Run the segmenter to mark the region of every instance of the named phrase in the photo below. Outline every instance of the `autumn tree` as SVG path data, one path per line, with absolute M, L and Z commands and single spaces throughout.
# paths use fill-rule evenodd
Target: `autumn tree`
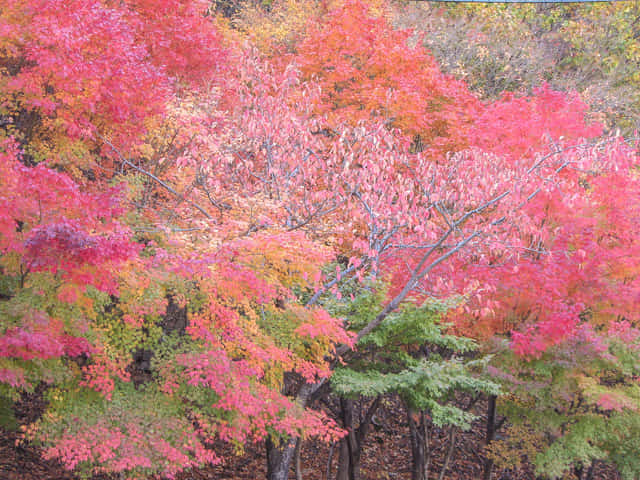
M 293 89 L 288 95 L 269 87 L 255 90 L 251 103 L 257 110 L 248 111 L 239 128 L 252 129 L 247 147 L 237 149 L 240 165 L 253 169 L 250 175 L 261 182 L 268 197 L 288 197 L 290 202 L 281 220 L 291 228 L 303 228 L 317 235 L 328 235 L 344 252 L 350 262 L 338 266 L 336 277 L 328 281 L 327 288 L 335 288 L 337 283 L 354 275 L 392 275 L 396 297 L 361 334 L 365 335 L 398 306 L 408 293 L 417 288 L 424 295 L 444 295 L 455 292 L 478 297 L 483 304 L 479 309 L 485 313 L 493 308 L 491 295 L 484 295 L 480 275 L 473 277 L 464 265 L 478 266 L 478 271 L 488 268 L 499 258 L 509 264 L 520 258 L 520 252 L 529 252 L 532 239 L 539 235 L 540 229 L 553 228 L 539 217 L 539 201 L 544 198 L 585 193 L 579 171 L 581 162 L 593 160 L 589 153 L 568 167 L 555 151 L 561 136 L 570 141 L 599 133 L 599 127 L 584 122 L 585 106 L 574 96 L 567 96 L 544 87 L 532 97 L 510 96 L 485 107 L 476 126 L 472 126 L 474 141 L 491 153 L 482 153 L 477 150 L 454 156 L 449 163 L 438 164 L 429 153 L 416 152 L 411 138 L 368 122 L 372 118 L 362 117 L 359 127 L 335 137 L 327 130 L 325 138 L 307 137 L 315 146 L 304 151 L 301 140 L 289 145 L 286 132 L 295 130 L 298 139 L 307 131 L 323 133 L 323 120 L 311 103 L 298 102 L 296 106 L 310 105 L 305 114 L 316 112 L 305 130 L 298 122 L 272 123 L 275 118 L 297 118 L 291 114 L 280 116 L 278 112 L 293 108 L 286 103 L 288 98 L 301 98 L 296 92 L 297 78 L 290 67 L 280 80 L 262 83 Z M 472 229 L 466 237 L 460 225 L 470 226 L 469 218 L 474 218 L 494 232 L 508 232 L 506 217 L 493 209 L 507 197 L 519 196 L 510 207 L 519 214 L 510 233 L 519 232 L 514 236 L 494 236 Z M 497 187 L 496 178 L 514 183 L 501 194 L 494 190 L 495 198 L 478 201 L 466 211 L 462 205 L 478 194 L 482 195 Z M 307 178 L 322 178 L 321 185 L 331 185 L 331 193 L 324 191 L 319 198 L 308 190 Z M 466 174 L 480 188 L 466 191 L 453 179 Z M 274 461 L 280 465 L 277 475 L 285 475 L 286 466 L 278 461 L 291 458 L 293 443 L 288 451 Z M 450 208 L 459 208 L 461 225 L 452 220 Z M 434 265 L 421 263 L 424 252 L 434 255 Z M 357 237 L 349 239 L 347 226 L 355 223 Z M 374 22 L 366 14 L 351 22 Z M 304 98 L 314 97 L 318 91 L 305 89 Z M 335 44 L 348 45 L 337 31 Z M 315 387 L 309 386 L 302 394 L 303 400 Z M 344 21 L 349 17 L 345 10 L 337 10 Z M 531 119 L 531 125 L 522 124 L 521 117 Z M 343 90 L 328 88 L 339 97 Z M 420 179 L 432 179 L 430 184 L 421 183 Z M 468 256 L 464 253 L 467 245 L 472 248 Z M 304 163 L 295 163 L 295 157 L 304 159 Z M 315 303 L 320 296 L 314 295 L 310 301 Z M 378 28 L 384 28 L 384 22 L 378 21 Z M 451 272 L 466 272 L 458 277 Z M 327 102 L 320 92 L 320 102 Z M 421 283 L 422 274 L 429 276 Z M 335 113 L 342 107 L 335 104 Z M 246 84 L 257 85 L 257 80 Z
M 364 275 L 389 276 L 393 279 L 389 302 L 357 333 L 360 340 L 381 324 L 411 294 L 419 296 L 477 295 L 483 303 L 481 309 L 491 309 L 491 295 L 483 294 L 480 278 L 469 274 L 471 266 L 479 271 L 490 268 L 497 257 L 507 264 L 515 264 L 530 247 L 532 239 L 548 231 L 550 235 L 556 225 L 540 221 L 552 218 L 551 208 L 541 218 L 539 201 L 585 195 L 584 176 L 617 169 L 627 172 L 634 155 L 611 156 L 585 154 L 566 164 L 567 159 L 555 153 L 531 157 L 520 151 L 520 156 L 490 154 L 475 150 L 459 153 L 444 163 L 435 162 L 427 152 L 414 152 L 411 147 L 411 140 L 380 125 L 376 128 L 365 124 L 345 132 L 341 137 L 309 137 L 316 149 L 303 149 L 303 142 L 284 143 L 289 127 L 297 139 L 314 129 L 318 121 L 311 117 L 308 130 L 301 128 L 296 116 L 275 114 L 293 108 L 277 97 L 283 90 L 265 90 L 254 93 L 251 105 L 261 106 L 248 111 L 240 126 L 250 133 L 244 148 L 238 147 L 239 168 L 249 168 L 256 187 L 261 185 L 266 198 L 286 199 L 280 218 L 272 217 L 266 222 L 279 221 L 292 228 L 305 230 L 314 235 L 329 235 L 337 247 L 344 249 L 348 262 L 338 266 L 336 276 L 328 279 L 323 291 L 334 289 L 339 282 Z M 273 478 L 286 474 L 294 443 L 289 443 L 287 448 L 274 456 Z M 268 85 L 279 85 L 281 89 L 298 88 L 293 76 Z M 300 390 L 300 399 L 304 402 L 317 386 L 309 385 Z M 320 183 L 332 186 L 329 191 L 310 191 L 311 186 Z M 259 121 L 266 118 L 285 118 L 283 123 Z M 307 302 L 312 305 L 321 298 L 317 293 Z M 304 98 L 311 98 L 314 92 L 307 92 Z
M 322 88 L 322 102 L 319 106 L 320 111 L 327 114 L 330 126 L 346 121 L 354 124 L 360 120 L 379 119 L 415 137 L 419 148 L 430 148 L 439 153 L 458 150 L 469 145 L 465 135 L 477 106 L 477 101 L 464 84 L 442 73 L 435 61 L 419 44 L 410 42 L 411 32 L 394 29 L 389 20 L 390 11 L 385 3 L 371 5 L 363 1 L 340 2 L 324 16 L 311 22 L 307 35 L 296 48 L 295 60 L 305 79 L 316 79 Z
M 535 466 L 538 474 L 551 478 L 561 478 L 570 472 L 580 479 L 596 478 L 594 468 L 598 462 L 612 462 L 624 478 L 635 478 L 639 472 L 634 451 L 638 435 L 638 395 L 635 377 L 637 368 L 637 330 L 627 321 L 612 323 L 606 330 L 598 332 L 587 324 L 581 326 L 571 338 L 550 348 L 536 359 L 526 362 L 511 353 L 501 352 L 500 367 L 492 367 L 495 377 L 505 384 L 510 391 L 500 402 L 501 413 L 508 418 L 509 426 L 503 438 L 490 445 L 490 455 L 500 467 L 517 467 L 525 454 Z

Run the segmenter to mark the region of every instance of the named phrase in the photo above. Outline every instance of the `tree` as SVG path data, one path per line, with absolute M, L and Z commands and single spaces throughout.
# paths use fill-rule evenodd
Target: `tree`
M 15 146 L 9 145 L 3 157 L 3 293 L 3 332 L 1 338 L 3 396 L 11 397 L 41 381 L 50 384 L 48 412 L 34 425 L 29 426 L 28 437 L 43 443 L 46 457 L 61 459 L 68 468 L 91 472 L 162 473 L 171 477 L 184 468 L 220 460 L 206 445 L 214 438 L 238 442 L 262 438 L 267 432 L 291 435 L 304 431 L 332 437 L 339 431 L 317 414 L 300 410 L 277 391 L 284 371 L 296 371 L 309 380 L 326 374 L 323 355 L 336 342 L 350 342 L 339 325 L 320 309 L 299 309 L 289 288 L 308 288 L 303 276 L 314 277 L 317 264 L 326 254 L 296 233 L 284 236 L 273 233 L 227 243 L 210 251 L 202 248 L 198 256 L 180 244 L 168 250 L 150 241 L 144 247 L 133 240 L 131 231 L 117 220 L 123 212 L 117 199 L 118 189 L 101 195 L 83 194 L 70 178 L 41 166 L 30 168 L 17 162 Z M 190 307 L 182 327 L 169 324 L 167 299 Z M 152 353 L 152 364 L 142 371 L 131 359 L 141 349 Z M 291 254 L 308 260 L 288 267 Z M 272 244 L 280 244 L 280 249 L 269 254 Z
M 0 52 L 2 63 L 0 90 L 6 100 L 1 107 L 3 130 L 19 139 L 29 157 L 37 161 L 47 159 L 68 169 L 93 169 L 92 160 L 105 167 L 104 158 L 94 155 L 104 147 L 96 133 L 107 136 L 129 155 L 133 153 L 150 127 L 165 110 L 179 82 L 199 88 L 214 77 L 225 56 L 219 36 L 196 2 L 169 0 L 161 2 L 124 2 L 94 1 L 58 2 L 23 0 L 10 0 L 0 12 Z
M 341 454 L 337 478 L 358 478 L 359 461 L 370 422 L 381 397 L 388 394 L 398 394 L 405 405 L 410 432 L 412 460 L 412 479 L 424 480 L 428 479 L 431 453 L 429 437 L 430 423 L 437 427 L 450 426 L 453 437 L 456 428 L 469 429 L 475 416 L 455 405 L 456 394 L 464 392 L 478 395 L 482 392 L 499 393 L 497 384 L 481 378 L 482 359 L 466 360 L 462 357 L 477 347 L 471 339 L 445 334 L 446 324 L 441 324 L 441 317 L 450 306 L 431 303 L 420 306 L 408 302 L 388 317 L 386 321 L 360 340 L 357 353 L 345 367 L 338 367 L 331 379 L 332 388 L 347 399 L 342 404 L 344 418 L 352 418 L 352 413 L 345 410 L 354 407 L 348 403 L 362 396 L 375 399 L 357 428 L 353 425 L 344 425 L 349 434 L 341 441 L 347 444 L 346 455 Z M 348 315 L 353 329 L 357 331 L 366 324 L 370 315 L 381 308 L 377 302 L 385 297 L 377 293 L 372 303 L 371 295 L 364 294 L 346 305 L 342 315 Z M 442 476 L 448 466 L 444 463 Z
M 512 373 L 519 372 L 526 379 L 532 368 L 568 370 L 563 358 L 545 353 L 548 349 L 577 342 L 584 346 L 591 339 L 595 344 L 591 348 L 600 349 L 602 341 L 598 335 L 584 336 L 585 329 L 608 330 L 622 318 L 634 319 L 637 315 L 633 303 L 638 294 L 638 280 L 635 266 L 638 252 L 637 240 L 626 232 L 636 230 L 638 204 L 630 192 L 638 190 L 637 179 L 633 173 L 635 153 L 622 141 L 610 141 L 597 147 L 586 146 L 563 153 L 567 164 L 583 156 L 597 155 L 603 159 L 617 157 L 628 164 L 619 170 L 591 170 L 591 179 L 582 184 L 588 194 L 571 202 L 553 206 L 554 214 L 545 220 L 556 226 L 553 235 L 547 238 L 540 236 L 532 239 L 531 248 L 516 265 L 496 261 L 496 266 L 476 273 L 485 277 L 495 275 L 501 279 L 491 309 L 475 309 L 472 301 L 456 322 L 461 332 L 475 332 L 488 338 L 495 333 L 511 335 L 511 348 L 524 358 L 520 367 L 513 367 Z M 573 402 L 581 403 L 582 394 L 568 386 L 560 387 L 562 375 L 554 373 L 554 388 L 567 388 L 563 394 Z M 604 382 L 600 371 L 579 363 L 576 368 L 584 369 L 581 374 L 595 385 Z M 540 380 L 530 378 L 519 384 L 535 390 Z M 549 196 L 537 208 L 548 208 Z M 513 394 L 513 401 L 526 401 Z M 589 462 L 583 460 L 584 469 L 590 468 Z M 632 406 L 625 414 L 633 415 Z
M 501 408 L 511 424 L 510 433 L 506 438 L 491 445 L 491 454 L 501 466 L 517 463 L 524 450 L 535 464 L 538 474 L 558 479 L 572 470 L 579 479 L 593 478 L 593 466 L 598 461 L 614 462 L 623 478 L 635 478 L 638 474 L 638 465 L 632 452 L 637 444 L 638 428 L 638 390 L 635 378 L 637 367 L 637 331 L 626 322 L 612 324 L 606 331 L 598 333 L 588 325 L 583 325 L 570 339 L 549 349 L 536 360 L 526 361 L 507 353 L 500 361 L 500 368 L 494 368 L 495 375 L 509 387 L 511 394 L 502 399 Z
M 332 288 L 341 280 L 362 275 L 365 268 L 371 276 L 390 275 L 392 287 L 389 299 L 377 314 L 358 333 L 356 338 L 361 339 L 383 323 L 409 295 L 447 296 L 459 292 L 469 294 L 479 286 L 479 280 L 468 274 L 470 264 L 480 269 L 489 268 L 496 257 L 507 263 L 517 260 L 520 251 L 529 250 L 531 238 L 551 232 L 555 225 L 540 221 L 552 214 L 537 208 L 537 201 L 548 195 L 558 200 L 586 193 L 582 185 L 585 162 L 591 166 L 592 157 L 586 156 L 568 166 L 560 155 L 539 155 L 536 161 L 527 157 L 496 156 L 473 150 L 453 156 L 448 163 L 436 163 L 425 153 L 411 153 L 410 141 L 381 127 L 369 132 L 363 126 L 336 140 L 328 153 L 312 151 L 300 152 L 301 163 L 290 163 L 297 158 L 279 143 L 268 149 L 269 140 L 285 130 L 280 126 L 272 135 L 264 132 L 257 143 L 264 149 L 247 155 L 251 166 L 266 169 L 254 171 L 253 177 L 260 178 L 266 188 L 294 200 L 293 193 L 305 200 L 307 179 L 312 177 L 315 160 L 323 157 L 322 183 L 336 186 L 318 204 L 307 201 L 307 207 L 312 206 L 303 223 L 292 223 L 295 216 L 283 216 L 290 225 L 313 229 L 319 224 L 326 230 L 328 222 L 343 219 L 348 223 L 336 223 L 334 239 L 344 232 L 354 232 L 347 225 L 358 225 L 357 236 L 342 244 L 349 262 L 338 270 L 338 276 L 327 281 L 327 288 Z M 307 385 L 299 393 L 299 400 L 305 402 L 317 386 Z M 286 463 L 277 470 L 284 476 L 288 469 Z M 279 458 L 291 458 L 292 454 L 282 451 Z M 299 211 L 299 207 L 285 209 L 289 213 Z M 316 295 L 309 300 L 313 303 L 320 297 Z M 604 169 L 619 168 L 611 164 Z M 612 160 L 624 162 L 631 158 Z
M 362 248 L 360 256 L 353 256 L 354 250 L 347 250 L 350 261 L 346 266 L 347 273 L 357 274 L 361 267 L 372 265 L 374 276 L 384 272 L 392 276 L 396 296 L 360 335 L 366 335 L 391 313 L 409 293 L 423 287 L 423 295 L 441 295 L 446 291 L 478 294 L 482 303 L 491 295 L 482 295 L 477 291 L 481 277 L 471 277 L 467 266 L 474 265 L 481 271 L 488 268 L 499 259 L 507 264 L 521 257 L 516 251 L 530 251 L 531 241 L 551 226 L 542 219 L 540 205 L 549 197 L 586 194 L 581 184 L 584 180 L 571 161 L 567 166 L 554 151 L 549 156 L 539 153 L 554 136 L 564 132 L 571 139 L 599 133 L 599 126 L 584 123 L 584 106 L 575 98 L 567 97 L 545 88 L 534 97 L 522 98 L 508 97 L 500 103 L 488 105 L 484 123 L 496 117 L 496 124 L 478 123 L 476 141 L 496 154 L 484 163 L 481 152 L 475 151 L 452 157 L 448 165 L 440 164 L 408 147 L 409 142 L 400 135 L 380 129 L 375 132 L 388 140 L 372 140 L 378 156 L 386 159 L 385 152 L 391 150 L 395 158 L 387 163 L 378 159 L 368 164 L 369 151 L 362 148 L 356 139 L 367 138 L 368 133 L 351 139 L 352 145 L 346 151 L 349 156 L 349 164 L 357 167 L 355 180 L 345 183 L 362 203 L 365 214 L 361 222 L 369 230 L 368 245 L 359 240 L 345 243 L 347 248 L 353 246 Z M 503 237 L 489 237 L 486 231 L 470 231 L 468 237 L 464 236 L 458 222 L 445 223 L 452 217 L 449 208 L 459 209 L 461 223 L 473 217 L 496 232 L 506 226 L 506 217 L 491 208 L 509 196 L 519 196 L 510 206 L 523 215 L 516 221 L 521 223 Z M 495 189 L 495 198 L 475 202 L 476 208 L 465 209 L 464 202 L 497 187 L 496 180 L 508 177 L 515 189 L 504 188 L 504 197 Z M 395 192 L 394 188 L 403 188 L 404 194 L 418 192 L 425 198 L 442 193 L 437 202 L 403 204 L 403 193 Z M 453 179 L 467 174 L 480 188 L 463 192 Z M 349 207 L 349 198 L 339 191 L 342 197 L 330 204 L 333 219 L 338 214 L 335 205 Z M 291 178 L 281 171 L 262 176 L 269 179 L 271 189 L 279 178 Z M 566 111 L 564 119 L 554 124 L 553 107 Z M 434 264 L 424 263 L 432 259 L 422 255 L 425 250 L 429 253 L 442 252 L 442 257 L 434 256 Z M 422 185 L 419 180 L 407 179 L 406 172 L 414 175 L 416 179 L 431 179 L 431 185 Z M 529 128 L 519 120 L 525 110 L 532 123 Z M 339 275 L 328 284 L 334 286 L 345 276 L 340 268 Z M 299 167 L 288 160 L 288 172 L 298 172 Z M 468 245 L 473 253 L 456 255 Z M 626 156 L 623 169 L 628 173 L 630 156 Z M 484 311 L 491 311 L 490 301 L 479 307 Z M 356 218 L 357 211 L 349 210 L 348 220 Z M 574 165 L 590 160 L 588 153 Z M 369 167 L 375 178 L 365 180 Z M 402 186 L 393 183 L 398 176 L 402 176 Z M 340 174 L 346 178 L 354 174 L 351 170 Z M 310 387 L 301 394 L 306 397 L 315 387 Z M 309 216 L 305 224 L 311 227 L 313 219 Z M 460 240 L 448 242 L 450 234 Z M 533 177 L 543 180 L 540 188 Z M 442 265 L 446 260 L 450 266 L 445 271 Z M 492 179 L 485 183 L 481 180 L 486 175 Z M 486 132 L 501 140 L 496 143 Z M 307 158 L 314 153 L 299 153 Z M 496 115 L 502 108 L 506 114 Z M 543 164 L 545 172 L 537 170 Z M 334 160 L 330 165 L 341 165 Z M 487 211 L 493 219 L 487 220 Z M 454 272 L 466 272 L 458 276 Z M 517 231 L 514 237 L 507 236 Z
M 388 20 L 388 6 L 383 2 L 371 5 L 367 1 L 349 1 L 340 3 L 325 16 L 311 23 L 308 34 L 297 48 L 294 58 L 306 79 L 316 79 L 322 88 L 322 102 L 319 106 L 320 111 L 327 114 L 330 126 L 346 121 L 353 123 L 377 117 L 416 138 L 418 148 L 429 148 L 440 154 L 459 150 L 469 145 L 466 133 L 479 104 L 464 84 L 442 73 L 431 55 L 418 44 L 410 45 L 411 31 L 395 30 Z
M 117 272 L 138 254 L 138 246 L 129 239 L 130 230 L 118 220 L 122 213 L 123 189 L 116 187 L 97 195 L 82 192 L 69 177 L 42 166 L 27 168 L 18 161 L 18 149 L 14 142 L 5 140 L 0 160 L 2 164 L 1 229 L 3 333 L 1 338 L 2 382 L 10 386 L 9 393 L 19 389 L 32 389 L 39 381 L 53 381 L 69 375 L 69 367 L 61 359 L 100 352 L 99 346 L 93 346 L 86 337 L 87 323 L 86 315 L 91 306 L 86 294 L 88 288 L 115 296 L 118 292 Z

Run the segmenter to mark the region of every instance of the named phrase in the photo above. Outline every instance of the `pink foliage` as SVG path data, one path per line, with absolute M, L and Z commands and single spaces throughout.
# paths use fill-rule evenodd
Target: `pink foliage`
M 24 360 L 31 360 L 35 358 L 46 359 L 60 357 L 64 355 L 75 356 L 91 352 L 92 348 L 85 338 L 69 335 L 64 332 L 64 325 L 61 321 L 53 319 L 43 312 L 33 311 L 25 315 L 20 327 L 9 327 L 0 338 L 0 357 L 20 358 Z
M 94 137 L 95 133 L 109 134 L 120 147 L 127 148 L 138 142 L 144 131 L 144 120 L 163 112 L 172 95 L 174 80 L 188 78 L 195 85 L 202 86 L 217 70 L 225 54 L 213 24 L 203 16 L 207 6 L 204 2 L 186 2 L 178 0 L 129 2 L 116 2 L 96 0 L 50 1 L 46 0 L 10 0 L 6 6 L 7 13 L 0 19 L 0 44 L 4 41 L 12 43 L 11 51 L 25 60 L 25 66 L 8 82 L 8 93 L 24 94 L 25 105 L 52 119 L 51 126 L 61 126 L 65 134 L 73 138 Z
M 214 452 L 206 448 L 189 423 L 181 419 L 175 419 L 170 424 L 165 421 L 160 424 L 157 419 L 152 429 L 132 423 L 119 424 L 111 424 L 106 420 L 101 420 L 93 425 L 86 425 L 73 434 L 67 434 L 56 440 L 55 445 L 45 449 L 44 457 L 49 459 L 56 458 L 62 461 L 68 469 L 72 470 L 84 463 L 93 463 L 99 465 L 92 470 L 96 473 L 109 472 L 130 472 L 139 469 L 151 469 L 162 463 L 162 473 L 168 478 L 173 479 L 180 471 L 204 464 L 216 464 L 221 461 Z M 165 439 L 166 432 L 180 432 L 172 445 Z
M 585 118 L 588 107 L 575 92 L 569 94 L 553 90 L 547 85 L 535 89 L 532 96 L 517 96 L 508 92 L 499 100 L 485 105 L 474 122 L 470 134 L 471 144 L 484 150 L 515 157 L 532 154 L 552 148 L 559 142 L 563 144 L 575 143 L 585 139 L 596 137 L 602 134 L 602 126 L 595 123 L 586 123 Z
M 41 165 L 30 169 L 19 162 L 19 153 L 10 140 L 4 144 L 4 152 L 0 154 L 0 168 L 2 192 L 0 196 L 0 234 L 0 250 L 5 253 L 14 252 L 22 256 L 24 270 L 58 273 L 69 282 L 83 287 L 90 285 L 110 293 L 117 293 L 117 284 L 115 267 L 136 256 L 140 247 L 130 240 L 131 231 L 115 219 L 123 213 L 122 199 L 123 187 L 115 187 L 98 194 L 84 193 L 70 177 Z

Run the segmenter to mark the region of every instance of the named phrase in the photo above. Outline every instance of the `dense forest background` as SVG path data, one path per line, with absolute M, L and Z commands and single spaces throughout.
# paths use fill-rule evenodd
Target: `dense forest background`
M 374 0 L 193 0 L 6 0 L 0 7 L 0 429 L 0 478 L 12 479 L 331 479 L 634 479 L 640 477 L 640 178 L 637 131 L 640 124 L 640 4 L 636 1 L 583 4 L 460 4 Z

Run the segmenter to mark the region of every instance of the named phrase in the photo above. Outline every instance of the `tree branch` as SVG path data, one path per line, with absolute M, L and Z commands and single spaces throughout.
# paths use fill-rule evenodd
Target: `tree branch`
M 205 209 L 193 202 L 187 199 L 169 185 L 153 174 L 136 165 L 132 162 L 123 156 L 121 152 L 107 139 L 99 133 L 95 133 L 99 138 L 114 151 L 119 158 L 122 164 L 127 165 L 153 180 L 182 201 L 186 201 L 190 205 L 202 213 L 207 219 L 212 220 L 212 218 Z

